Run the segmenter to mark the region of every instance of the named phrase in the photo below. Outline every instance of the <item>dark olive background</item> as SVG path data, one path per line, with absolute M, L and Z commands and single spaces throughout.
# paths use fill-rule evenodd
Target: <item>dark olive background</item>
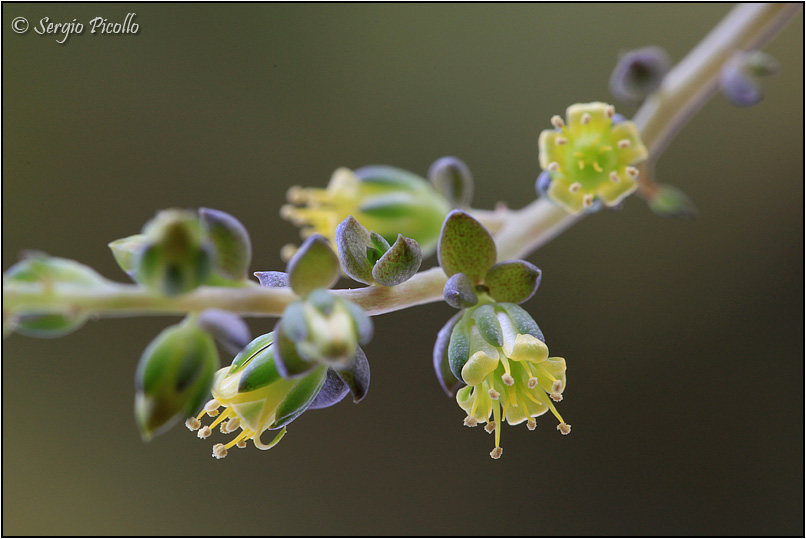
M 376 317 L 376 336 L 367 349 L 372 366 L 372 390 L 359 407 L 348 403 L 302 415 L 276 449 L 235 451 L 224 462 L 211 459 L 210 446 L 180 426 L 147 444 L 141 443 L 132 415 L 134 369 L 140 353 L 158 332 L 177 318 L 103 319 L 59 340 L 35 340 L 15 335 L 3 341 L 3 534 L 228 534 L 697 535 L 803 535 L 803 20 L 800 14 L 767 49 L 783 63 L 782 73 L 765 81 L 767 100 L 754 108 L 738 109 L 717 96 L 691 121 L 658 163 L 659 180 L 682 187 L 698 204 L 701 218 L 688 222 L 656 218 L 637 197 L 627 200 L 623 211 L 594 215 L 528 258 L 545 272 L 540 290 L 526 305 L 544 330 L 552 353 L 567 358 L 570 382 L 560 409 L 575 431 L 564 438 L 550 416 L 538 420 L 539 429 L 505 428 L 501 461 L 488 458 L 494 441 L 481 430 L 462 428 L 463 411 L 442 393 L 431 370 L 433 336 L 453 311 L 442 303 Z M 282 269 L 278 249 L 298 237 L 295 229 L 277 217 L 286 189 L 293 184 L 324 186 L 335 167 L 385 163 L 422 173 L 438 157 L 455 154 L 467 161 L 477 179 L 475 206 L 489 208 L 502 199 L 518 207 L 534 198 L 538 133 L 573 101 L 610 100 L 606 81 L 620 50 L 657 43 L 677 61 L 730 9 L 725 5 L 313 5 L 3 4 L 3 270 L 26 248 L 87 262 L 109 278 L 124 280 L 105 244 L 135 232 L 160 208 L 209 206 L 233 213 L 250 229 L 255 250 L 252 270 Z M 74 35 L 62 46 L 51 36 L 8 31 L 13 17 L 86 22 L 99 15 L 118 22 L 135 11 L 138 35 Z M 251 320 L 255 335 L 270 330 L 272 319 Z

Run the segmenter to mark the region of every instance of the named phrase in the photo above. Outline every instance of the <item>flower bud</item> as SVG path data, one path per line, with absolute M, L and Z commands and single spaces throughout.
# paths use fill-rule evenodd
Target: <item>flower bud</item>
M 90 267 L 68 259 L 53 257 L 37 252 L 31 252 L 22 260 L 7 270 L 3 276 L 3 285 L 4 291 L 17 285 L 36 284 L 41 285 L 45 290 L 60 285 L 67 285 L 78 288 L 96 288 L 106 286 L 107 281 Z M 49 312 L 45 313 L 29 312 L 8 312 L 4 311 L 4 334 L 16 331 L 21 334 L 33 337 L 55 338 L 65 335 L 81 327 L 87 318 L 83 312 Z
M 246 323 L 238 316 L 229 312 L 217 309 L 207 309 L 200 314 L 197 321 L 198 326 L 212 336 L 221 346 L 228 353 L 235 354 L 244 348 L 250 341 L 250 331 Z
M 428 179 L 434 187 L 448 202 L 454 208 L 468 208 L 472 200 L 474 186 L 472 175 L 467 165 L 457 157 L 443 157 L 434 162 L 428 170 Z
M 108 245 L 111 250 L 116 261 L 122 270 L 132 278 L 135 278 L 136 264 L 139 253 L 148 245 L 148 237 L 144 234 L 136 234 L 110 242 Z
M 318 289 L 311 293 L 306 300 L 295 302 L 289 305 L 275 328 L 277 343 L 278 368 L 283 376 L 292 377 L 308 372 L 320 364 L 339 369 L 348 368 L 355 360 L 359 344 L 366 344 L 372 337 L 372 322 L 360 307 L 344 299 L 334 296 L 324 289 Z
M 185 293 L 203 284 L 212 270 L 212 257 L 209 246 L 202 240 L 202 232 L 197 216 L 191 212 L 179 210 L 163 210 L 144 227 L 143 233 L 147 236 L 148 244 L 141 250 L 137 258 L 136 269 L 136 280 L 155 293 L 168 296 Z
M 648 200 L 649 208 L 656 214 L 662 217 L 676 217 L 686 219 L 693 219 L 699 214 L 695 206 L 688 196 L 679 189 L 673 186 L 665 184 L 658 184 L 657 192 Z
M 343 167 L 335 171 L 326 189 L 292 187 L 288 193 L 289 205 L 284 206 L 280 212 L 282 217 L 301 227 L 303 237 L 318 233 L 336 242 L 336 228 L 347 216 L 352 216 L 369 229 L 374 230 L 391 243 L 401 234 L 418 242 L 424 252 L 432 252 L 436 244 L 442 222 L 449 209 L 449 204 L 425 179 L 404 170 L 387 166 L 369 166 L 352 171 Z
M 732 103 L 739 106 L 749 106 L 760 102 L 764 96 L 761 84 L 760 77 L 777 73 L 780 67 L 777 61 L 770 56 L 760 51 L 738 53 L 725 63 L 720 74 L 720 88 L 727 99 Z
M 667 53 L 662 48 L 651 46 L 629 51 L 620 58 L 610 78 L 610 92 L 619 100 L 629 102 L 640 102 L 653 92 L 659 88 L 671 65 L 671 61 Z
M 201 406 L 209 392 L 215 371 L 218 366 L 218 355 L 212 337 L 189 321 L 167 328 L 154 339 L 145 350 L 140 360 L 135 377 L 136 394 L 135 401 L 135 417 L 144 440 L 148 440 L 170 428 L 177 420 L 188 416 Z

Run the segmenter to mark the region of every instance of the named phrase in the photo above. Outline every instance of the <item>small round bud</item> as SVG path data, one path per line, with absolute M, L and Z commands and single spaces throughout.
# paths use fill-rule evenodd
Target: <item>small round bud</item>
M 620 58 L 610 78 L 610 91 L 619 100 L 630 102 L 637 102 L 643 100 L 660 86 L 671 64 L 670 60 L 666 52 L 658 47 L 646 47 L 628 52 Z
M 558 430 L 564 435 L 568 435 L 571 431 L 571 425 L 567 424 L 563 422 L 557 425 L 557 430 Z
M 503 451 L 504 450 L 500 447 L 496 447 L 491 451 L 490 455 L 493 459 L 497 459 L 501 458 Z

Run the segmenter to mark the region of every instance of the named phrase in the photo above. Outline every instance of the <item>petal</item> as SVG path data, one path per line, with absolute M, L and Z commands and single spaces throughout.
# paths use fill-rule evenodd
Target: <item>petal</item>
M 546 170 L 551 162 L 557 162 L 561 168 L 565 168 L 567 161 L 567 146 L 563 146 L 557 145 L 556 140 L 559 137 L 566 137 L 562 131 L 553 130 L 545 130 L 541 132 L 538 140 L 539 156 L 539 162 L 542 169 Z
M 448 360 L 448 351 L 451 333 L 455 325 L 462 316 L 463 313 L 456 313 L 445 325 L 438 333 L 434 347 L 433 354 L 433 365 L 438 380 L 441 386 L 448 396 L 453 396 L 462 382 L 455 377 L 451 371 Z
M 516 361 L 527 361 L 531 363 L 540 363 L 545 361 L 548 356 L 548 348 L 542 341 L 530 335 L 521 335 L 517 336 L 511 353 L 509 356 L 510 359 Z
M 569 129 L 575 133 L 581 130 L 597 131 L 601 132 L 608 128 L 611 124 L 611 118 L 608 114 L 608 109 L 613 108 L 609 105 L 601 102 L 591 102 L 593 103 L 576 104 L 569 106 L 566 111 L 566 119 Z M 582 118 L 586 113 L 590 119 L 588 123 L 584 125 L 581 122 Z
M 356 351 L 356 356 L 354 361 L 345 369 L 337 369 L 336 373 L 348 387 L 353 396 L 353 402 L 358 403 L 364 398 L 368 391 L 370 383 L 370 368 L 364 351 L 359 346 Z
M 539 369 L 543 373 L 542 376 L 538 373 L 539 386 L 548 393 L 553 393 L 552 381 L 544 374 L 546 373 L 550 374 L 553 378 L 561 381 L 562 385 L 560 392 L 561 394 L 564 390 L 566 382 L 566 363 L 564 359 L 565 358 L 553 357 L 540 364 Z
M 611 207 L 617 205 L 625 198 L 632 193 L 637 190 L 638 186 L 637 182 L 625 172 L 626 167 L 621 167 L 617 172 L 619 176 L 619 180 L 616 184 L 610 180 L 604 181 L 597 187 L 596 192 L 598 197 L 603 201 L 605 205 Z
M 462 369 L 462 380 L 469 385 L 476 385 L 482 383 L 489 373 L 493 372 L 497 367 L 499 363 L 498 354 L 494 357 L 488 355 L 483 351 L 478 351 L 473 354 Z
M 648 152 L 641 139 L 636 126 L 633 122 L 626 121 L 615 125 L 611 129 L 611 136 L 614 141 L 624 140 L 625 139 L 630 141 L 629 147 L 621 149 L 615 149 L 621 164 L 633 164 L 645 160 L 648 156 Z
M 332 369 L 328 369 L 326 379 L 320 391 L 308 409 L 319 409 L 329 407 L 341 401 L 350 391 L 348 387 L 343 383 L 341 379 Z
M 583 210 L 584 206 L 583 198 L 585 193 L 580 189 L 572 193 L 570 190 L 570 184 L 565 176 L 557 174 L 553 179 L 547 192 L 550 199 L 560 205 L 570 213 L 577 214 Z

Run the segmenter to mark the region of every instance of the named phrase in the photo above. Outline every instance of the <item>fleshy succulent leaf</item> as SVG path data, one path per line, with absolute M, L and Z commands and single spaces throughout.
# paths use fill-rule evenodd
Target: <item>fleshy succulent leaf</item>
M 233 374 L 242 368 L 250 360 L 256 355 L 273 344 L 275 334 L 272 332 L 257 337 L 250 342 L 237 354 L 233 360 L 229 370 L 229 374 Z
M 372 276 L 378 284 L 388 287 L 396 286 L 406 281 L 416 274 L 422 264 L 422 252 L 418 243 L 414 240 L 403 236 L 399 234 L 397 240 L 380 258 L 375 264 L 372 270 Z
M 285 287 L 289 287 L 289 277 L 287 273 L 275 271 L 267 271 L 265 272 L 255 272 L 254 276 L 258 278 L 260 286 L 272 288 Z
M 318 369 L 305 377 L 297 384 L 293 388 L 275 411 L 275 422 L 268 428 L 275 429 L 285 426 L 298 417 L 308 409 L 315 399 L 325 381 L 327 369 L 322 365 Z
M 252 255 L 252 247 L 248 232 L 242 223 L 237 218 L 223 211 L 206 208 L 199 208 L 200 221 L 207 240 L 212 244 L 215 255 L 214 260 L 215 269 L 223 276 L 230 279 L 237 280 L 246 278 Z
M 255 390 L 270 384 L 278 380 L 280 376 L 276 366 L 274 351 L 276 346 L 267 346 L 254 354 L 244 368 L 239 381 L 238 392 L 243 393 Z
M 328 369 L 326 378 L 324 384 L 309 408 L 310 409 L 319 409 L 329 407 L 343 400 L 346 395 L 350 393 L 348 386 L 343 382 L 333 369 Z
M 488 288 L 490 296 L 499 302 L 522 303 L 531 298 L 540 284 L 542 273 L 540 269 L 528 262 L 521 260 L 516 260 L 498 263 L 491 267 L 485 277 L 485 284 Z
M 363 350 L 359 346 L 356 351 L 356 356 L 354 361 L 345 369 L 336 369 L 336 373 L 347 386 L 352 394 L 354 403 L 360 402 L 368 392 L 370 381 L 370 370 L 367 358 Z
M 373 284 L 372 271 L 372 262 L 369 258 L 369 254 L 374 251 L 369 233 L 353 216 L 349 216 L 336 227 L 335 236 L 339 259 L 342 268 L 347 275 L 357 281 L 367 284 Z
M 487 304 L 476 308 L 473 312 L 473 317 L 480 334 L 485 341 L 494 346 L 499 347 L 503 345 L 503 334 L 502 329 L 494 310 L 492 304 Z
M 453 208 L 465 208 L 469 206 L 473 195 L 473 180 L 471 172 L 465 163 L 458 158 L 447 156 L 439 159 L 432 164 L 428 172 L 428 179 L 437 191 L 444 196 Z
M 490 233 L 477 221 L 466 213 L 460 210 L 453 210 L 445 220 L 440 237 L 438 251 L 439 262 L 446 274 L 450 277 L 457 273 L 464 273 L 474 283 L 480 283 L 488 270 L 496 261 L 496 246 Z
M 443 291 L 443 295 L 446 302 L 451 306 L 458 309 L 462 309 L 470 307 L 477 303 L 478 299 L 475 293 L 473 285 L 467 276 L 463 273 L 456 273 L 448 279 Z
M 295 293 L 301 296 L 306 296 L 312 291 L 319 288 L 330 288 L 338 280 L 340 267 L 338 258 L 331 248 L 326 238 L 319 234 L 309 237 L 296 252 L 288 264 L 289 281 L 291 287 Z
M 277 323 L 274 330 L 276 341 L 276 346 L 274 351 L 276 367 L 281 376 L 285 378 L 290 378 L 299 376 L 306 373 L 316 367 L 317 363 L 305 359 L 298 353 L 296 343 L 285 333 L 282 320 Z
M 452 329 L 461 318 L 463 313 L 457 313 L 447 322 L 439 332 L 436 339 L 433 352 L 433 364 L 437 378 L 442 388 L 448 396 L 454 396 L 456 392 L 464 383 L 456 378 L 451 371 L 448 359 L 448 351 Z

